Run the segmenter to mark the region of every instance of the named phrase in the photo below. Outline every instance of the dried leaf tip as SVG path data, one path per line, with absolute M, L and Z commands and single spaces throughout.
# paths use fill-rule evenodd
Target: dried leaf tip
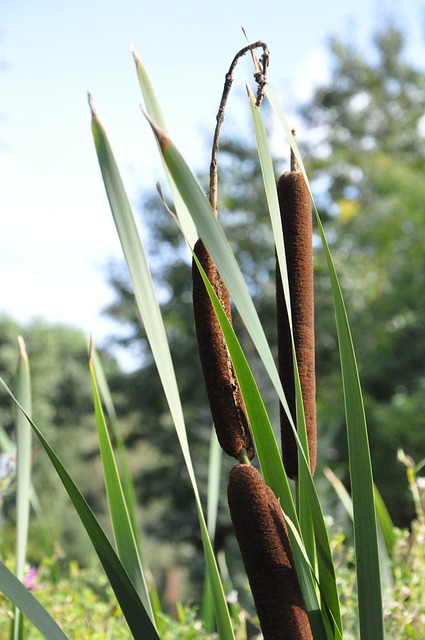
M 246 88 L 248 96 L 249 99 L 252 104 L 253 101 L 254 103 L 256 99 L 254 94 L 249 84 L 248 85 L 248 81 L 246 81 Z
M 256 74 L 262 74 L 263 70 L 261 66 L 258 58 L 255 52 L 253 47 L 250 47 L 250 51 L 253 63 L 255 68 Z M 249 47 L 249 40 L 246 32 L 243 26 L 241 29 L 247 41 Z
M 157 139 L 162 151 L 168 146 L 172 145 L 171 139 L 167 136 L 165 134 L 159 126 L 155 122 L 149 114 L 142 109 L 142 111 L 149 123 Z
M 93 361 L 93 348 L 94 350 L 93 342 L 93 338 L 91 332 L 89 338 L 88 358 L 89 366 L 91 366 Z
M 22 336 L 18 336 L 17 339 L 18 343 L 19 357 L 25 360 L 26 361 L 28 361 L 28 356 L 27 354 L 24 340 Z
M 93 117 L 97 117 L 97 109 L 90 92 L 87 92 L 87 96 L 89 105 L 90 107 L 91 113 Z
M 141 59 L 138 53 L 135 48 L 134 44 L 132 42 L 131 44 L 131 52 L 133 56 L 133 58 L 136 64 L 136 66 L 141 64 Z
M 297 158 L 294 150 L 295 144 L 296 146 L 296 133 L 295 129 L 292 129 L 291 132 L 293 139 L 294 147 L 291 144 L 290 161 L 290 168 L 291 172 L 298 172 L 299 168 Z
M 166 210 L 170 215 L 177 223 L 178 225 L 178 219 L 176 215 L 170 208 L 167 204 L 165 200 L 165 198 L 163 194 L 161 185 L 159 181 L 156 182 L 156 187 L 157 191 Z

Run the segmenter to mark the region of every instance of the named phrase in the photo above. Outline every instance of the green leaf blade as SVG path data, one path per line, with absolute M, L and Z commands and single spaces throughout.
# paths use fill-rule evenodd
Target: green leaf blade
M 17 479 L 16 502 L 16 574 L 19 580 L 23 580 L 25 566 L 30 515 L 31 473 L 32 457 L 32 434 L 31 427 L 24 413 L 16 406 L 16 422 L 15 426 L 16 434 Z M 30 365 L 23 338 L 18 336 L 19 353 L 16 378 L 16 392 L 18 400 L 27 413 L 31 416 L 32 409 Z M 16 608 L 12 629 L 13 640 L 22 639 L 23 628 L 19 610 Z
M 32 623 L 44 636 L 48 640 L 68 640 L 68 638 L 49 614 L 40 603 L 33 595 L 9 569 L 0 561 L 0 589 L 4 594 Z
M 89 364 L 90 374 L 92 382 L 95 412 L 101 456 L 110 513 L 118 554 L 123 565 L 141 599 L 154 626 L 155 622 L 147 586 L 133 528 L 124 495 L 109 435 L 104 416 L 95 376 L 93 362 L 90 357 Z

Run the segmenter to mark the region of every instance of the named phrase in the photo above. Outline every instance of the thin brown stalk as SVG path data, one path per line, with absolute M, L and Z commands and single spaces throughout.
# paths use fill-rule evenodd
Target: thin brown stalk
M 260 40 L 242 48 L 235 56 L 225 77 L 225 81 L 222 95 L 216 119 L 216 124 L 213 141 L 211 157 L 210 170 L 209 200 L 215 216 L 217 217 L 218 213 L 218 203 L 217 188 L 218 182 L 217 161 L 219 146 L 219 137 L 222 123 L 224 119 L 224 114 L 227 101 L 233 82 L 233 74 L 239 60 L 249 51 L 252 53 L 256 48 L 263 48 L 263 54 L 260 59 L 260 66 L 256 58 L 253 60 L 257 70 L 254 77 L 258 85 L 257 98 L 256 102 L 259 107 L 263 98 L 264 87 L 267 81 L 266 76 L 270 56 L 267 44 Z

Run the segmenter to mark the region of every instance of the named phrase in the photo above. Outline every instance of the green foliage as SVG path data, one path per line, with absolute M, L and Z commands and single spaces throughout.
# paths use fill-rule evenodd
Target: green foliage
M 421 638 L 425 631 L 425 600 L 422 586 L 425 579 L 425 560 L 423 543 L 425 532 L 425 525 L 423 520 L 414 520 L 410 532 L 406 529 L 394 529 L 395 541 L 391 567 L 394 580 L 392 588 L 384 591 L 384 614 L 385 636 L 386 640 L 404 640 L 408 638 Z M 355 557 L 353 548 L 348 544 L 345 535 L 336 533 L 332 538 L 332 547 L 337 573 L 344 628 L 344 640 L 358 640 L 357 611 L 357 595 L 354 568 Z
M 75 629 L 80 631 L 79 637 L 89 640 L 130 640 L 131 634 L 128 630 L 111 588 L 96 561 L 91 561 L 88 567 L 82 568 L 73 560 L 63 567 L 59 583 L 55 586 L 50 579 L 49 559 L 44 559 L 37 572 L 34 583 L 34 594 L 51 614 L 70 638 L 75 637 Z M 384 616 L 386 640 L 404 640 L 408 638 L 421 638 L 425 631 L 425 598 L 423 588 L 425 580 L 425 549 L 423 543 L 425 535 L 425 524 L 419 520 L 414 520 L 410 531 L 406 529 L 394 529 L 395 542 L 392 566 L 394 584 L 391 592 L 384 592 Z M 344 629 L 344 640 L 358 640 L 356 609 L 357 605 L 354 565 L 354 550 L 339 526 L 332 524 L 330 541 L 337 575 Z M 199 611 L 194 607 L 179 606 L 174 617 L 161 612 L 158 622 L 161 640 L 197 640 L 217 637 L 205 632 L 199 620 Z M 7 637 L 10 621 L 14 610 L 11 604 L 4 596 L 0 596 L 0 637 Z M 255 617 L 248 616 L 249 638 L 256 638 L 259 632 Z M 31 625 L 26 625 L 27 640 L 40 640 L 44 637 Z M 240 621 L 247 618 L 247 612 L 236 603 L 236 614 Z M 244 632 L 245 624 L 240 624 L 239 640 L 246 640 Z M 9 558 L 8 564 L 13 567 L 13 560 Z
M 106 638 L 132 638 L 131 634 L 126 625 L 111 588 L 105 576 L 100 572 L 97 564 L 92 563 L 89 567 L 82 569 L 74 560 L 66 570 L 62 571 L 61 578 L 57 585 L 51 584 L 48 563 L 41 563 L 36 576 L 35 586 L 36 590 L 35 594 L 70 639 L 74 637 L 78 628 L 80 636 L 98 640 Z M 3 615 L 0 624 L 0 636 L 6 637 L 5 628 L 5 621 L 11 614 L 10 604 L 6 599 L 2 598 Z M 31 625 L 27 623 L 26 640 L 40 640 L 44 636 Z

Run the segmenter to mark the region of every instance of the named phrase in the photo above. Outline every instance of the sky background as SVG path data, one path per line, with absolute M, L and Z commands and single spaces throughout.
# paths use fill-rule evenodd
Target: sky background
M 326 53 L 329 36 L 336 35 L 367 50 L 374 32 L 389 18 L 404 30 L 409 40 L 408 55 L 417 66 L 424 68 L 425 0 L 406 0 L 402 3 L 388 0 L 312 0 L 255 2 L 251 0 L 179 1 L 122 0 L 115 2 L 92 0 L 0 0 L 0 311 L 25 324 L 35 317 L 80 327 L 99 344 L 116 327 L 100 313 L 114 297 L 107 283 L 107 260 L 120 257 L 121 252 L 103 186 L 91 136 L 87 90 L 92 95 L 112 145 L 132 204 L 136 208 L 142 193 L 153 190 L 156 180 L 165 181 L 150 129 L 140 112 L 141 97 L 130 48 L 132 42 L 150 72 L 173 140 L 194 170 L 208 170 L 209 148 L 226 71 L 235 53 L 246 44 L 240 27 L 244 27 L 250 40 L 266 40 L 271 53 L 269 80 L 287 114 L 295 103 L 308 97 L 316 81 L 326 78 Z M 237 72 L 223 131 L 229 132 L 248 117 L 248 107 L 243 101 L 245 78 L 253 74 L 248 58 Z

